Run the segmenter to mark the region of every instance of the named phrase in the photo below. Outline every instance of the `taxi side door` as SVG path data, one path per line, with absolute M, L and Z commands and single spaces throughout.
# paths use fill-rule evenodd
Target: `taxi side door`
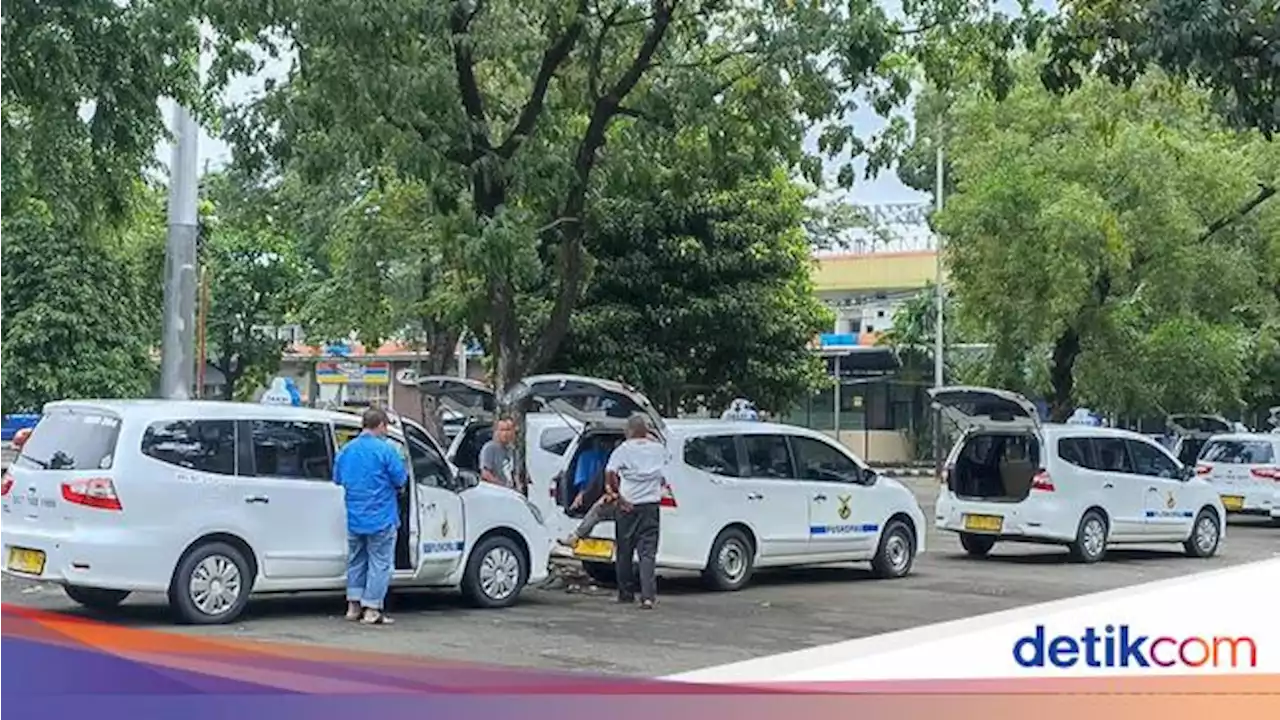
M 809 554 L 861 558 L 872 556 L 886 512 L 877 501 L 878 493 L 866 483 L 867 474 L 862 466 L 832 444 L 809 436 L 791 435 L 787 438 L 791 446 L 797 479 L 809 493 Z

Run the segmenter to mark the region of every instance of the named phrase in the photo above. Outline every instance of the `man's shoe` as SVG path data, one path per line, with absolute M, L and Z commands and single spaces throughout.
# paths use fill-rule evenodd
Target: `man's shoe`
M 635 601 L 635 596 L 631 595 L 619 594 L 617 597 L 617 602 L 620 604 L 633 604 Z

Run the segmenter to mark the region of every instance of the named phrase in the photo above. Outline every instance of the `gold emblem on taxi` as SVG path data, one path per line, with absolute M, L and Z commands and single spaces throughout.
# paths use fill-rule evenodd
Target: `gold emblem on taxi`
M 441 528 L 441 537 L 446 539 L 449 535 L 449 529 L 450 531 L 449 523 L 447 517 L 442 521 Z
M 1171 491 L 1167 494 L 1166 503 L 1166 507 L 1169 509 L 1173 509 L 1176 505 L 1176 499 L 1173 492 Z
M 839 503 L 838 515 L 843 520 L 850 518 L 851 513 L 850 504 L 852 496 L 846 495 L 838 497 Z

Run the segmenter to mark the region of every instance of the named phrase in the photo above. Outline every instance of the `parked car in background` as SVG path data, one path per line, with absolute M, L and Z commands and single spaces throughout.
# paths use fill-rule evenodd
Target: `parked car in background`
M 1178 414 L 1168 416 L 1167 423 L 1170 432 L 1174 438 L 1172 449 L 1174 456 L 1184 465 L 1193 466 L 1198 458 L 1205 443 L 1214 435 L 1233 432 L 1237 429 L 1233 423 L 1218 415 L 1196 414 Z
M 1152 439 L 1134 432 L 1104 427 L 1042 423 L 1034 406 L 1022 396 L 1002 390 L 977 387 L 946 387 L 930 390 L 933 402 L 964 430 L 949 455 L 936 506 L 936 527 L 958 534 L 964 550 L 975 556 L 987 555 L 998 542 L 1009 541 L 1066 545 L 1076 560 L 1090 564 L 1103 559 L 1109 544 L 1177 542 L 1193 557 L 1214 556 L 1225 533 L 1225 511 L 1217 491 Z
M 1280 434 L 1237 433 L 1212 436 L 1204 445 L 1196 465 L 1196 474 L 1217 489 L 1226 512 L 1270 517 L 1280 521 Z

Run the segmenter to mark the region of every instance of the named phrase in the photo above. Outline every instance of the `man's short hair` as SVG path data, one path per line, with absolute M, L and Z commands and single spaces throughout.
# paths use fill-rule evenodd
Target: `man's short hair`
M 637 413 L 630 416 L 627 421 L 626 430 L 628 437 L 641 437 L 647 435 L 650 430 L 648 419 L 644 414 Z
M 362 428 L 370 430 L 375 429 L 388 423 L 389 419 L 387 413 L 381 409 L 376 407 L 370 407 L 363 412 L 362 417 Z
M 509 416 L 504 415 L 498 417 L 495 427 L 504 423 L 509 423 L 514 426 L 515 423 L 513 418 Z

